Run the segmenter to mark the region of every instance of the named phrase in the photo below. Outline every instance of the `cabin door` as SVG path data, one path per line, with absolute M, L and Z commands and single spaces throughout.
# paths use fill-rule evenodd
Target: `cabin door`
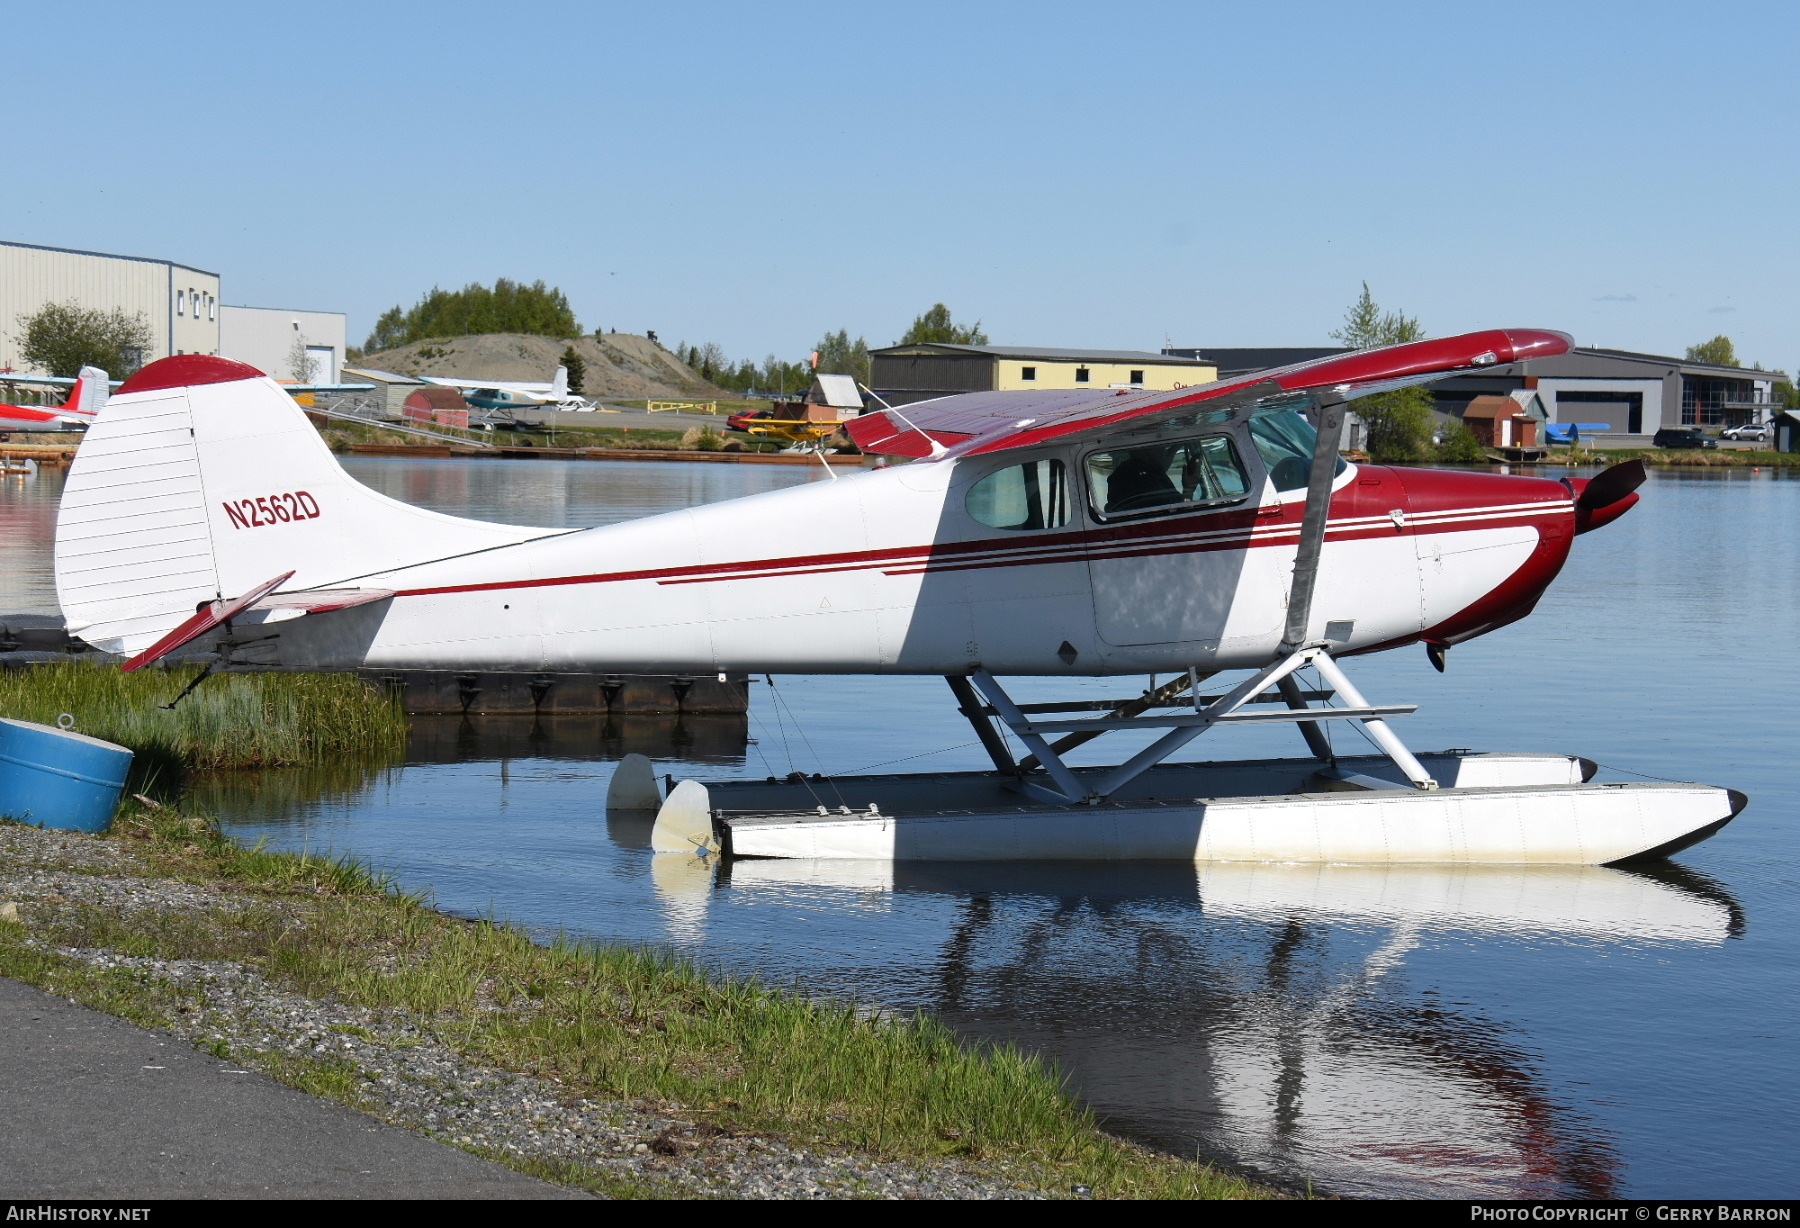
M 1262 479 L 1252 477 L 1231 435 L 1218 433 L 1088 454 L 1084 463 L 1090 506 L 1105 527 L 1089 548 L 1089 567 L 1098 634 L 1115 647 L 1189 641 L 1208 652 L 1231 640 L 1258 639 L 1280 630 L 1293 551 L 1248 546 Z

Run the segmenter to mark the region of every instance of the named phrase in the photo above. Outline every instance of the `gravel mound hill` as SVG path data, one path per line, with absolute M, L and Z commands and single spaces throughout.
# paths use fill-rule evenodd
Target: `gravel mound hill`
M 488 334 L 420 341 L 396 349 L 368 354 L 352 365 L 409 375 L 478 380 L 547 381 L 552 379 L 565 347 L 572 345 L 587 363 L 582 394 L 591 398 L 728 398 L 734 395 L 707 382 L 667 350 L 643 336 L 617 333 L 560 340 L 540 336 L 516 334 Z

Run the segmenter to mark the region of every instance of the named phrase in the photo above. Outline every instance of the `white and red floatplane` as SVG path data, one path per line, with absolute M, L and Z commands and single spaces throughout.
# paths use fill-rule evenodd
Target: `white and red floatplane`
M 94 367 L 84 367 L 73 381 L 48 377 L 20 376 L 0 372 L 0 382 L 34 384 L 69 385 L 68 397 L 63 405 L 52 407 L 0 404 L 0 432 L 52 432 L 84 429 L 93 422 L 108 397 L 109 382 L 106 373 Z
M 212 651 L 235 667 L 944 675 L 994 761 L 993 772 L 837 778 L 824 798 L 813 781 L 683 783 L 662 798 L 645 761 L 621 766 L 610 799 L 619 806 L 659 807 L 658 847 L 741 856 L 908 859 L 1154 859 L 1363 862 L 1607 863 L 1664 855 L 1715 833 L 1746 804 L 1742 794 L 1702 784 L 1592 784 L 1593 763 L 1569 754 L 1411 754 L 1387 722 L 1413 707 L 1369 702 L 1343 673 L 1340 657 L 1423 642 L 1440 668 L 1448 648 L 1525 616 L 1565 562 L 1574 536 L 1607 524 L 1636 503 L 1641 464 L 1618 465 L 1589 481 L 1354 465 L 1337 455 L 1346 401 L 1354 397 L 1568 349 L 1564 333 L 1496 330 L 1348 354 L 1189 389 L 974 393 L 867 413 L 847 427 L 864 451 L 908 460 L 831 480 L 598 528 L 570 531 L 498 525 L 440 515 L 388 499 L 349 478 L 281 386 L 248 366 L 204 355 L 164 358 L 126 380 L 92 425 L 68 477 L 56 537 L 57 585 L 70 630 L 136 668 L 174 652 Z M 1168 764 L 1168 756 L 1214 726 L 1275 721 L 1298 725 L 1307 758 Z M 1003 677 L 1150 674 L 1177 678 L 1129 701 L 1019 705 L 1000 683 Z M 1072 768 L 1066 751 L 1114 730 L 1147 730 L 1157 738 L 1117 767 Z M 1341 758 L 1325 732 L 1334 720 L 1360 725 L 1378 754 Z M 771 554 L 769 524 L 805 525 L 805 554 Z

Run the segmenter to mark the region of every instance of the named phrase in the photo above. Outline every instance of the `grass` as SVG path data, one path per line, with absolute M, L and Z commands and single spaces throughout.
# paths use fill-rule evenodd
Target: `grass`
M 1659 467 L 1739 468 L 1743 467 L 1784 468 L 1800 467 L 1800 454 L 1758 450 L 1669 450 L 1665 449 L 1611 450 L 1578 447 L 1555 449 L 1539 464 L 1553 466 L 1608 466 L 1632 459 L 1641 459 L 1648 465 Z
M 75 731 L 122 745 L 134 751 L 133 789 L 154 781 L 172 789 L 188 772 L 230 768 L 265 767 L 335 760 L 364 761 L 397 757 L 404 750 L 408 723 L 397 701 L 352 674 L 230 673 L 211 676 L 171 710 L 166 707 L 199 672 L 199 667 L 153 668 L 126 674 L 111 666 L 63 662 L 0 672 L 0 716 L 54 725 L 62 713 L 72 715 Z
M 732 1130 L 776 1134 L 802 1145 L 923 1161 L 952 1157 L 1040 1189 L 1090 1185 L 1098 1197 L 1254 1197 L 1268 1194 L 1236 1177 L 1107 1136 L 1043 1061 L 1008 1046 L 962 1044 L 946 1027 L 929 1018 L 869 1019 L 847 1004 L 820 1003 L 752 981 L 720 977 L 662 951 L 564 941 L 539 943 L 506 924 L 457 920 L 436 912 L 361 864 L 239 848 L 202 819 L 129 803 L 111 839 L 130 841 L 154 872 L 232 886 L 213 911 L 124 916 L 72 902 L 31 908 L 31 933 L 57 946 L 103 948 L 128 955 L 239 961 L 286 989 L 383 1012 L 400 1012 L 477 1062 L 551 1079 L 576 1097 L 655 1102 L 674 1115 Z M 125 978 L 93 972 L 23 944 L 24 927 L 0 924 L 0 971 L 146 1023 L 181 1007 L 142 984 L 134 1002 Z M 356 1071 L 291 1059 L 273 1074 L 314 1093 L 354 1104 L 360 1082 Z

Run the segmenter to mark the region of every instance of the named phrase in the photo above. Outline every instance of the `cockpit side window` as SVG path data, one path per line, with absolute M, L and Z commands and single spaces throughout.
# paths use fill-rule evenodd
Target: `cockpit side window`
M 1304 489 L 1308 484 L 1317 431 L 1301 414 L 1289 408 L 1257 413 L 1250 420 L 1251 437 L 1277 491 L 1284 492 Z M 1344 472 L 1345 462 L 1339 458 L 1336 473 Z
M 1108 518 L 1237 502 L 1247 497 L 1250 479 L 1230 438 L 1222 434 L 1090 454 L 1086 462 L 1095 511 Z
M 1042 459 L 999 470 L 976 482 L 968 491 L 964 504 L 971 517 L 984 525 L 1007 530 L 1027 530 L 1062 527 L 1070 521 L 1070 504 L 1066 466 L 1061 460 Z

